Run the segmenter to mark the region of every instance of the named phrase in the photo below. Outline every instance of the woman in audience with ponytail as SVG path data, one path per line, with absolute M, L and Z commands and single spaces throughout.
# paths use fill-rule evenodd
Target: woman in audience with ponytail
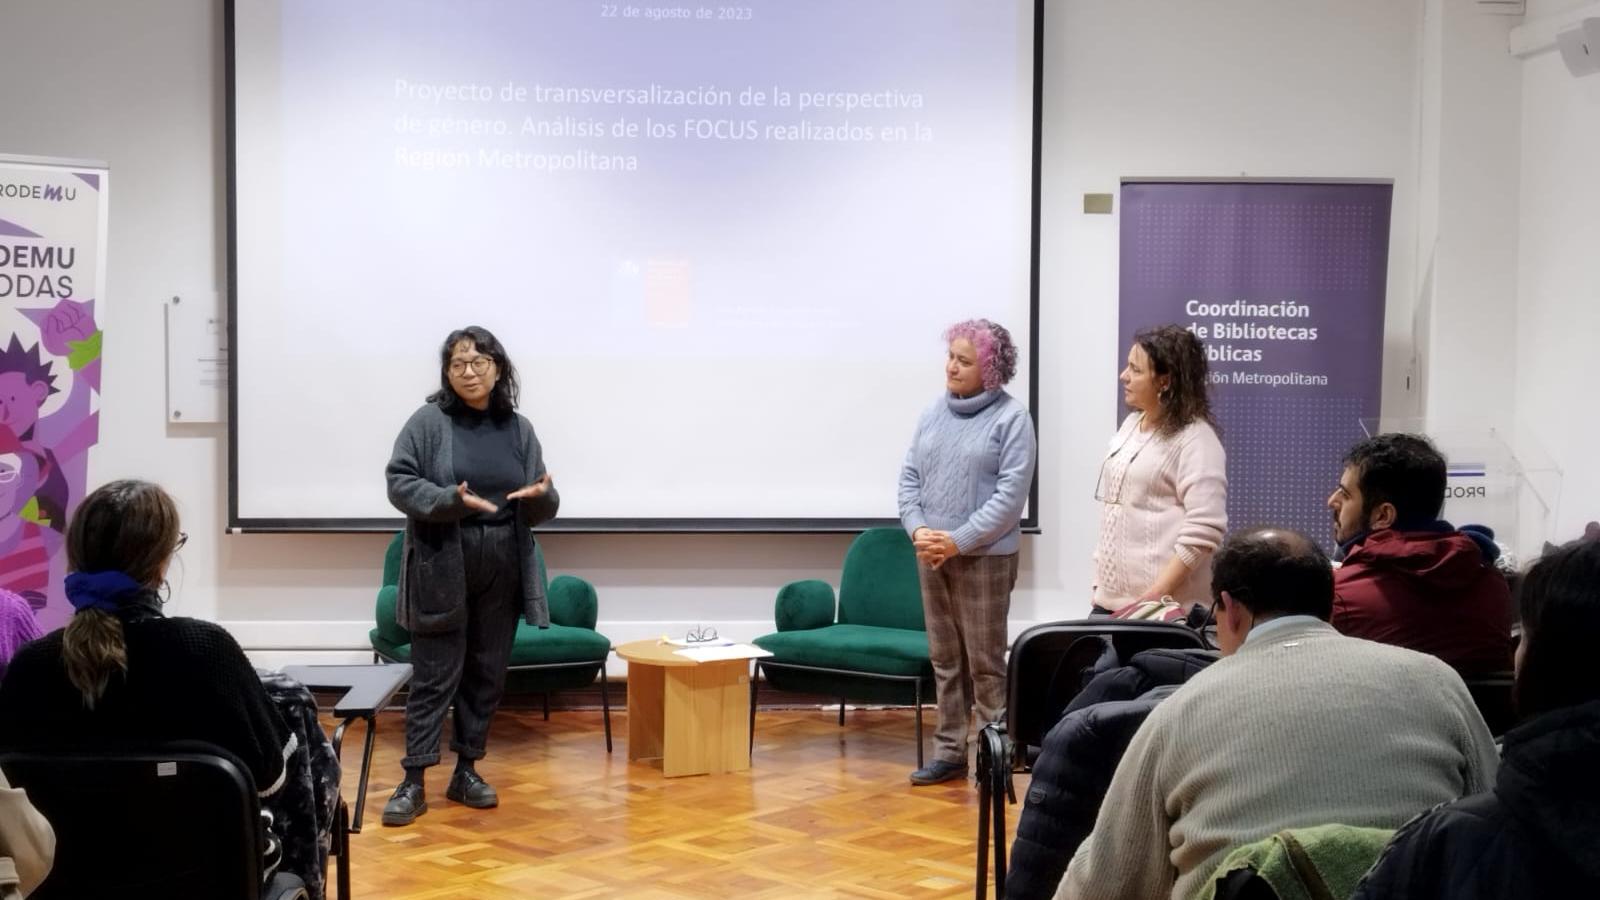
M 87 495 L 73 516 L 66 536 L 69 571 L 64 588 L 76 612 L 67 626 L 23 647 L 11 662 L 0 688 L 0 750 L 115 746 L 184 740 L 207 741 L 233 754 L 248 768 L 263 799 L 281 790 L 286 759 L 297 743 L 271 702 L 240 647 L 226 630 L 208 621 L 163 615 L 161 592 L 170 562 L 185 540 L 174 501 L 161 487 L 147 482 L 127 480 L 110 483 Z
M 1600 681 L 1594 677 L 1595 646 L 1600 645 L 1600 541 L 1581 541 L 1545 557 L 1530 569 L 1518 592 L 1524 636 L 1516 654 L 1515 701 L 1521 723 L 1506 734 L 1494 790 L 1440 806 L 1402 827 L 1355 893 L 1356 900 L 1388 898 L 1470 900 L 1512 897 L 1600 897 L 1600 781 L 1594 766 L 1600 758 Z

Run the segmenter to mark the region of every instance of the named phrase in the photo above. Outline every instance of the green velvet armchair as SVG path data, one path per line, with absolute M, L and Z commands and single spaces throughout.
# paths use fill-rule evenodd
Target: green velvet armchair
M 612 648 L 609 639 L 595 631 L 599 605 L 594 587 L 585 580 L 564 574 L 548 581 L 542 551 L 536 543 L 537 569 L 541 580 L 545 580 L 551 623 L 549 629 L 539 629 L 519 620 L 510 659 L 507 690 L 543 694 L 544 718 L 549 719 L 549 694 L 554 691 L 589 687 L 599 675 L 607 753 L 612 751 L 612 742 L 606 661 Z M 403 534 L 397 533 L 388 546 L 375 613 L 375 626 L 368 635 L 376 658 L 391 662 L 411 662 L 411 634 L 396 622 L 397 588 L 402 561 Z
M 844 721 L 844 701 L 911 704 L 916 708 L 917 762 L 923 764 L 922 702 L 933 697 L 931 667 L 915 553 L 908 535 L 900 528 L 876 528 L 865 531 L 852 544 L 845 557 L 837 599 L 830 584 L 815 579 L 785 585 L 778 593 L 775 614 L 778 631 L 753 641 L 774 656 L 757 660 L 758 676 L 764 675 L 770 688 L 840 697 L 840 726 Z M 757 687 L 753 681 L 751 717 L 753 734 Z

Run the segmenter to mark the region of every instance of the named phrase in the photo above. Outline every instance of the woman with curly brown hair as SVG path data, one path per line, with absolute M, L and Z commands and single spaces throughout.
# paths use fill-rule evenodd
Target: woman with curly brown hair
M 1208 363 L 1202 342 L 1191 332 L 1174 324 L 1137 333 L 1120 377 L 1129 414 L 1110 443 L 1093 492 L 1101 510 L 1100 534 L 1095 553 L 1094 612 L 1106 615 L 1137 601 L 1170 597 L 1187 607 L 1209 601 L 1209 557 L 1221 543 L 1227 526 L 1227 487 L 1226 458 L 1208 400 Z

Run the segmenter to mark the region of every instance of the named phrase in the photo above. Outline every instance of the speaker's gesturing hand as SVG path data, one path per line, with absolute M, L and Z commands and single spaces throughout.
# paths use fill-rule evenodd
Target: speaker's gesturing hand
M 532 484 L 519 489 L 508 494 L 506 499 L 511 500 L 526 498 L 538 498 L 548 493 L 551 487 L 551 476 L 548 471 Z
M 471 491 L 467 482 L 463 481 L 457 487 L 457 491 L 466 506 L 477 511 L 487 513 L 494 513 L 499 509 L 496 505 Z

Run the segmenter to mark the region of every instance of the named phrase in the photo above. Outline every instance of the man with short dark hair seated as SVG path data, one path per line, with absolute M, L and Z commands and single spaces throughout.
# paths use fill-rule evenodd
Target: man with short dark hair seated
M 1340 482 L 1326 503 L 1332 512 L 1341 565 L 1335 574 L 1335 598 L 1331 624 L 1342 633 L 1435 655 L 1466 675 L 1510 670 L 1514 646 L 1511 636 L 1512 608 L 1507 580 L 1493 565 L 1500 551 L 1485 531 L 1456 529 L 1438 518 L 1445 499 L 1447 462 L 1425 437 L 1389 432 L 1358 443 L 1347 455 Z
M 1491 786 L 1497 762 L 1492 738 L 1459 676 L 1438 659 L 1408 650 L 1342 636 L 1326 623 L 1333 603 L 1332 570 L 1324 553 L 1304 535 L 1289 530 L 1257 529 L 1229 537 L 1213 560 L 1212 593 L 1222 660 L 1199 673 L 1159 706 L 1136 733 L 1113 778 L 1093 831 L 1069 864 L 1057 898 L 1190 898 L 1231 849 L 1286 829 L 1331 823 L 1393 829 L 1432 806 Z

